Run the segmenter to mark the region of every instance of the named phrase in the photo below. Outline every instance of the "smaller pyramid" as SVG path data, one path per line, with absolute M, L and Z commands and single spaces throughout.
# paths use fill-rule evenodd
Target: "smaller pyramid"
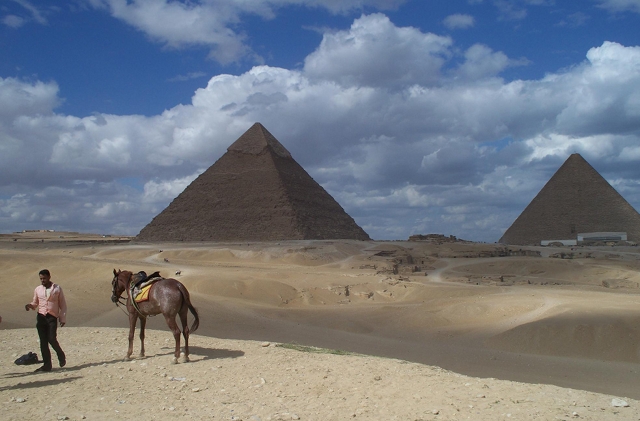
M 499 242 L 504 244 L 521 245 L 539 245 L 542 240 L 556 240 L 577 239 L 577 233 L 608 232 L 626 232 L 628 240 L 640 242 L 640 215 L 580 154 L 572 154 L 557 171 L 520 215 L 506 231 Z
M 138 234 L 137 240 L 150 242 L 173 241 L 269 241 L 315 239 L 345 239 L 370 240 L 369 236 L 319 184 L 294 160 L 287 149 L 259 123 L 255 123 L 229 147 L 224 155 L 197 178 Z

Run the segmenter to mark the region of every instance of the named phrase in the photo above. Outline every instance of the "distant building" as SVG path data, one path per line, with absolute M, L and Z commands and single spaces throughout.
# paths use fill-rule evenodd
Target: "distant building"
M 540 245 L 544 246 L 557 245 L 570 246 L 574 246 L 578 244 L 578 241 L 574 239 L 570 239 L 568 240 L 542 240 L 540 244 Z
M 595 232 L 591 233 L 578 233 L 577 238 L 578 243 L 595 242 L 616 242 L 627 241 L 627 232 Z

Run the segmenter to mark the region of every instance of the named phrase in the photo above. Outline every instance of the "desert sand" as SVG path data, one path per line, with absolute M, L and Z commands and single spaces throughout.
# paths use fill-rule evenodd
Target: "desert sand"
M 119 242 L 118 238 L 61 233 L 0 235 L 0 316 L 0 396 L 2 419 L 134 419 L 166 419 L 170 418 L 258 420 L 425 419 L 640 419 L 639 344 L 640 254 L 637 247 L 548 248 L 522 247 L 507 249 L 493 244 L 353 241 L 294 241 L 275 243 L 208 243 L 152 244 Z M 145 358 L 123 361 L 127 345 L 127 316 L 110 301 L 113 268 L 162 273 L 185 283 L 201 316 L 200 328 L 191 338 L 191 362 L 171 365 L 172 337 L 161 316 L 149 318 Z M 59 330 L 59 341 L 67 353 L 67 367 L 36 375 L 33 366 L 16 366 L 12 360 L 29 351 L 39 352 L 34 313 L 23 310 L 38 283 L 37 271 L 50 268 L 53 280 L 63 287 L 69 306 L 67 325 Z M 623 399 L 629 406 L 613 406 Z M 140 350 L 136 337 L 134 355 Z

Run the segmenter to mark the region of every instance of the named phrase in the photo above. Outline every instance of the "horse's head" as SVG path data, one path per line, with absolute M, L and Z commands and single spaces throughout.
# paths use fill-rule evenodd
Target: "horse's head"
M 128 271 L 124 271 L 118 270 L 117 273 L 115 269 L 113 270 L 114 276 L 112 282 L 112 294 L 111 299 L 113 303 L 118 303 L 122 294 L 126 289 L 129 283 L 132 273 Z

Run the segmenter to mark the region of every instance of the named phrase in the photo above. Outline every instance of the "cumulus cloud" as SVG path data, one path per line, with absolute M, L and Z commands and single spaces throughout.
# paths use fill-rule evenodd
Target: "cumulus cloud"
M 474 26 L 475 20 L 473 16 L 465 14 L 455 14 L 447 16 L 444 20 L 443 23 L 447 28 L 452 29 L 466 29 Z
M 390 87 L 415 83 L 427 86 L 438 81 L 441 68 L 450 54 L 451 39 L 430 33 L 423 33 L 417 29 L 409 27 L 398 28 L 383 14 L 373 14 L 356 19 L 349 30 L 325 34 L 319 48 L 306 58 L 304 68 L 305 74 L 314 79 L 335 81 L 346 86 L 359 86 Z
M 476 44 L 467 49 L 464 55 L 465 60 L 459 68 L 457 74 L 466 79 L 476 80 L 496 76 L 508 67 L 524 65 L 529 63 L 522 59 L 518 60 L 510 59 L 502 52 L 494 52 L 488 46 L 481 44 Z
M 385 15 L 375 14 L 358 17 L 348 30 L 326 33 L 319 47 L 306 58 L 304 67 L 298 70 L 259 66 L 239 75 L 217 75 L 194 94 L 190 104 L 178 105 L 156 116 L 94 114 L 83 118 L 55 113 L 61 96 L 56 83 L 13 79 L 0 79 L 0 229 L 53 228 L 135 234 L 202 171 L 214 163 L 232 142 L 257 120 L 275 135 L 310 174 L 329 191 L 373 238 L 405 238 L 414 233 L 440 232 L 474 240 L 496 241 L 568 155 L 577 151 L 625 190 L 625 198 L 640 200 L 640 186 L 629 181 L 640 179 L 636 156 L 640 156 L 640 48 L 606 42 L 587 51 L 584 62 L 536 80 L 507 81 L 495 76 L 513 61 L 503 53 L 482 45 L 473 46 L 459 56 L 451 39 L 392 24 Z

